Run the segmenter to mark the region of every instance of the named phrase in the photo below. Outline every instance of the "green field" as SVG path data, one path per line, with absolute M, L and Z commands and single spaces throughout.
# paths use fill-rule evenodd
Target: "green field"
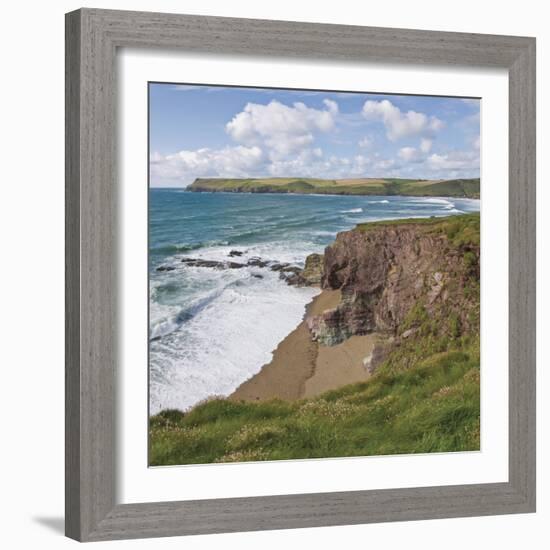
M 269 178 L 247 179 L 198 178 L 186 189 L 196 192 L 233 192 L 319 194 L 364 195 L 440 196 L 474 198 L 480 198 L 480 179 L 428 180 L 380 178 L 332 179 L 302 178 Z
M 428 313 L 421 298 L 411 309 L 395 335 L 399 341 L 376 372 L 365 382 L 345 386 L 313 398 L 290 402 L 278 400 L 259 402 L 239 402 L 217 398 L 198 405 L 186 413 L 174 410 L 164 411 L 150 419 L 150 464 L 157 465 L 375 455 L 480 450 L 479 249 L 479 213 L 438 219 L 390 221 L 359 225 L 357 231 L 366 231 L 382 224 L 417 224 L 420 231 L 444 237 L 450 254 L 462 256 L 467 267 L 459 292 L 450 284 L 447 290 L 452 298 Z M 469 316 L 465 325 L 456 314 L 457 308 Z M 414 335 L 409 337 L 400 336 L 413 327 Z

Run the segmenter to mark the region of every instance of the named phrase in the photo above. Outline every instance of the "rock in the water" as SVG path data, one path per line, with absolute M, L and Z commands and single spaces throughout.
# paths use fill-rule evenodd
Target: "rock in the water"
M 276 264 L 276 269 L 272 269 L 279 272 L 279 278 L 285 281 L 288 285 L 299 286 L 306 286 L 306 282 L 302 275 L 303 271 L 300 267 L 294 266 L 287 264 Z
M 289 267 L 291 265 L 287 263 L 280 263 L 276 262 L 270 265 L 270 267 L 271 271 L 275 271 L 276 272 L 281 271 Z
M 247 265 L 249 266 L 263 268 L 267 266 L 268 262 L 259 257 L 252 257 L 247 261 Z
M 228 255 L 230 257 L 239 257 L 243 255 L 244 253 L 243 251 L 237 250 L 231 250 Z
M 171 266 L 160 266 L 156 268 L 156 271 L 160 272 L 173 271 L 176 269 L 175 267 Z
M 246 267 L 246 264 L 228 261 L 224 261 L 208 260 L 193 258 L 184 258 L 180 261 L 187 265 L 193 267 L 201 267 L 219 269 L 237 269 L 241 268 Z
M 305 265 L 304 269 L 285 263 L 275 263 L 270 266 L 270 270 L 279 272 L 279 277 L 289 285 L 298 286 L 318 286 L 321 282 L 323 266 L 323 256 L 318 254 L 311 254 L 306 259 Z
M 279 272 L 279 278 L 285 281 L 288 285 L 299 286 L 304 286 L 305 284 L 304 280 L 302 276 L 302 270 L 299 268 L 287 268 L 284 270 Z
M 302 273 L 302 269 L 296 266 L 290 266 L 284 268 L 280 270 L 280 276 L 284 276 L 286 274 L 294 274 L 294 275 Z

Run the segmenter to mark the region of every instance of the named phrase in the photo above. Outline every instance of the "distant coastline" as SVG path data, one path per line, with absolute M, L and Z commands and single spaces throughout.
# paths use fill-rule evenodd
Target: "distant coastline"
M 480 199 L 480 178 L 441 180 L 390 178 L 364 178 L 332 179 L 289 177 L 279 178 L 236 179 L 218 178 L 197 178 L 186 190 L 192 192 L 266 193 L 315 194 L 340 195 L 368 195 L 391 196 L 434 197 L 442 196 L 456 198 L 463 198 Z

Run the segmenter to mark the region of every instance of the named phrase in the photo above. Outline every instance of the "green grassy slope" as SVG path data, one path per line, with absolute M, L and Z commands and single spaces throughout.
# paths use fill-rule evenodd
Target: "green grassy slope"
M 480 193 L 480 178 L 474 179 L 440 180 L 420 180 L 385 178 L 363 178 L 334 180 L 330 179 L 302 178 L 270 178 L 248 179 L 198 178 L 186 189 L 197 192 L 240 192 L 263 193 L 335 194 L 354 195 L 396 195 L 419 196 L 444 196 L 478 198 Z
M 290 402 L 277 400 L 255 403 L 214 399 L 198 405 L 188 412 L 164 411 L 150 419 L 150 456 L 152 465 L 173 465 L 177 464 L 393 454 L 479 450 L 480 441 L 479 258 L 471 251 L 479 248 L 479 214 L 436 219 L 392 221 L 360 225 L 357 230 L 365 231 L 377 224 L 417 223 L 420 231 L 436 232 L 445 236 L 451 248 L 464 257 L 470 267 L 466 288 L 472 305 L 469 313 L 472 329 L 465 329 L 443 304 L 429 315 L 420 303 L 411 309 L 396 336 L 411 328 L 417 329 L 412 337 L 402 338 L 375 373 L 368 381 L 327 392 L 319 397 Z
M 473 345 L 460 350 L 441 352 L 417 361 L 414 367 L 393 373 L 382 371 L 365 383 L 347 386 L 314 399 L 292 402 L 237 403 L 221 399 L 213 400 L 199 406 L 186 415 L 178 411 L 165 411 L 152 418 L 150 423 L 151 451 L 151 465 L 169 465 L 199 463 L 374 455 L 479 450 L 479 348 Z

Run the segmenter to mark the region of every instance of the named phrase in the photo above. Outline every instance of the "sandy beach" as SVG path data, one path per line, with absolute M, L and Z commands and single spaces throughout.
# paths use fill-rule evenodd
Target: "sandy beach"
M 352 336 L 343 343 L 333 346 L 325 346 L 319 345 L 313 374 L 305 383 L 304 391 L 301 397 L 312 397 L 320 394 L 328 390 L 337 388 L 345 385 L 363 381 L 370 376 L 362 361 L 371 354 L 377 337 L 374 333 L 362 336 Z
M 324 346 L 312 341 L 305 318 L 312 315 L 317 315 L 328 309 L 336 307 L 341 300 L 340 290 L 323 290 L 307 307 L 304 319 L 278 346 L 274 352 L 272 361 L 262 367 L 260 372 L 242 384 L 229 398 L 234 400 L 261 401 L 276 398 L 287 400 L 295 400 L 304 397 L 311 397 L 332 389 L 345 385 L 365 380 L 370 376 L 363 364 L 363 359 L 371 354 L 377 335 L 353 336 L 342 343 L 334 346 Z

